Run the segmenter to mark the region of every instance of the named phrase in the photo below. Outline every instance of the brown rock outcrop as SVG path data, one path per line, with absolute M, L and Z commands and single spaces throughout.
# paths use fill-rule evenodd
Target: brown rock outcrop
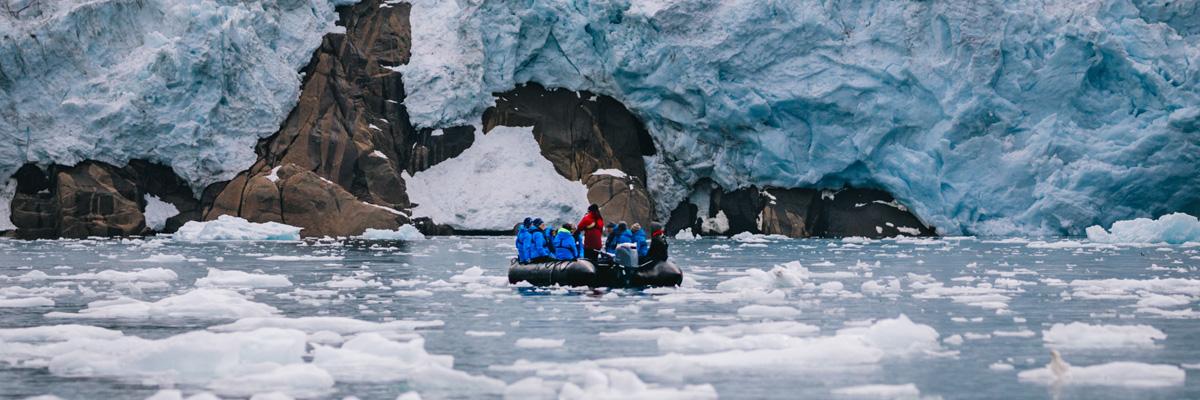
M 166 167 L 135 159 L 128 166 L 119 168 L 102 162 L 86 161 L 71 167 L 52 165 L 47 172 L 33 165 L 23 166 L 14 177 L 17 181 L 17 189 L 11 204 L 11 219 L 16 227 L 15 236 L 22 238 L 40 238 L 144 235 L 152 232 L 146 225 L 144 214 L 147 194 L 156 196 L 180 209 L 180 214 L 167 220 L 165 232 L 173 231 L 185 221 L 198 215 L 198 202 L 192 198 L 187 185 Z
M 395 3 L 383 8 L 380 0 L 370 0 L 338 9 L 347 34 L 328 34 L 306 68 L 301 97 L 277 134 L 261 142 L 256 150 L 260 157 L 252 167 L 216 190 L 203 218 L 212 219 L 224 214 L 239 216 L 255 222 L 276 221 L 306 228 L 301 232 L 307 236 L 360 234 L 366 227 L 394 229 L 409 220 L 405 214 L 394 211 L 411 208 L 401 171 L 416 172 L 461 153 L 474 139 L 473 127 L 460 127 L 438 131 L 415 129 L 410 123 L 404 102 L 404 89 L 400 74 L 391 68 L 409 62 L 411 43 L 408 3 Z

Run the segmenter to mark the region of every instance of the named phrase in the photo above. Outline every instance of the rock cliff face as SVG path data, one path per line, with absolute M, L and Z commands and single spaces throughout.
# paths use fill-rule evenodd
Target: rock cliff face
M 327 35 L 308 66 L 303 71 L 305 80 L 299 102 L 277 134 L 259 143 L 256 163 L 220 189 L 212 204 L 205 209 L 204 219 L 213 219 L 223 214 L 236 215 L 255 222 L 275 221 L 304 227 L 303 235 L 357 235 L 367 228 L 393 229 L 411 221 L 402 210 L 411 207 L 400 171 L 417 171 L 456 155 L 471 144 L 473 138 L 471 126 L 437 131 L 414 129 L 408 121 L 402 81 L 393 67 L 407 63 L 410 46 L 408 4 L 385 5 L 379 1 L 367 1 L 339 9 L 347 33 Z
M 17 237 L 29 239 L 41 238 L 139 235 L 153 232 L 147 226 L 144 214 L 147 206 L 146 195 L 153 195 L 174 206 L 180 213 L 166 220 L 164 231 L 172 232 L 188 220 L 198 219 L 199 213 L 199 201 L 193 199 L 187 183 L 178 177 L 167 167 L 139 160 L 132 160 L 128 166 L 120 168 L 100 162 L 88 161 L 69 167 L 53 165 L 46 172 L 31 164 L 22 167 L 14 177 L 18 184 L 11 205 L 11 217 Z

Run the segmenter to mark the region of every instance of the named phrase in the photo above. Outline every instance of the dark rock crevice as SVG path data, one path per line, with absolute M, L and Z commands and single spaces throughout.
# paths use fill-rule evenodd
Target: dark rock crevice
M 682 203 L 673 211 L 667 224 L 668 233 L 673 235 L 681 230 L 690 229 L 695 233 L 730 235 L 744 232 L 785 235 L 791 237 L 851 237 L 935 236 L 936 232 L 885 191 L 867 188 L 846 187 L 838 189 L 751 187 L 729 191 L 703 181 L 696 190 L 708 190 L 700 198 L 707 198 L 706 215 L 700 215 L 702 208 L 688 201 Z M 719 225 L 727 226 L 727 230 L 719 231 L 712 228 Z
M 200 202 L 193 197 L 190 187 L 168 167 L 143 160 L 133 160 L 123 168 L 96 161 L 85 161 L 73 166 L 52 165 L 44 170 L 33 164 L 25 164 L 13 177 L 17 182 L 16 192 L 11 203 L 11 220 L 17 229 L 11 235 L 25 239 L 54 238 L 80 238 L 92 236 L 124 236 L 149 234 L 156 232 L 147 227 L 144 214 L 146 209 L 146 195 L 152 195 L 176 207 L 178 214 L 166 220 L 162 232 L 172 232 L 187 221 L 197 219 L 200 213 Z

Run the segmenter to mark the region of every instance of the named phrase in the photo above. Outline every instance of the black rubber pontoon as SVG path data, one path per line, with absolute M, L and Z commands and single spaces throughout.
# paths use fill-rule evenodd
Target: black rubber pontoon
M 525 281 L 536 286 L 549 286 L 556 285 L 576 287 L 580 286 L 617 288 L 679 286 L 682 281 L 682 271 L 673 263 L 668 260 L 632 269 L 631 274 L 625 274 L 625 268 L 610 263 L 596 264 L 582 259 L 573 261 L 558 261 L 524 264 L 513 262 L 508 271 L 509 283 L 514 284 Z

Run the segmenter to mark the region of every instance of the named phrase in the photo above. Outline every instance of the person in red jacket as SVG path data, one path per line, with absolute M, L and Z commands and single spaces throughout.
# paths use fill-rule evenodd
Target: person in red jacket
M 595 204 L 591 204 L 588 208 L 588 212 L 583 217 L 576 226 L 576 232 L 583 231 L 583 239 L 584 257 L 595 262 L 599 257 L 599 253 L 603 247 L 602 236 L 602 232 L 604 225 L 604 221 L 601 215 L 599 207 Z

